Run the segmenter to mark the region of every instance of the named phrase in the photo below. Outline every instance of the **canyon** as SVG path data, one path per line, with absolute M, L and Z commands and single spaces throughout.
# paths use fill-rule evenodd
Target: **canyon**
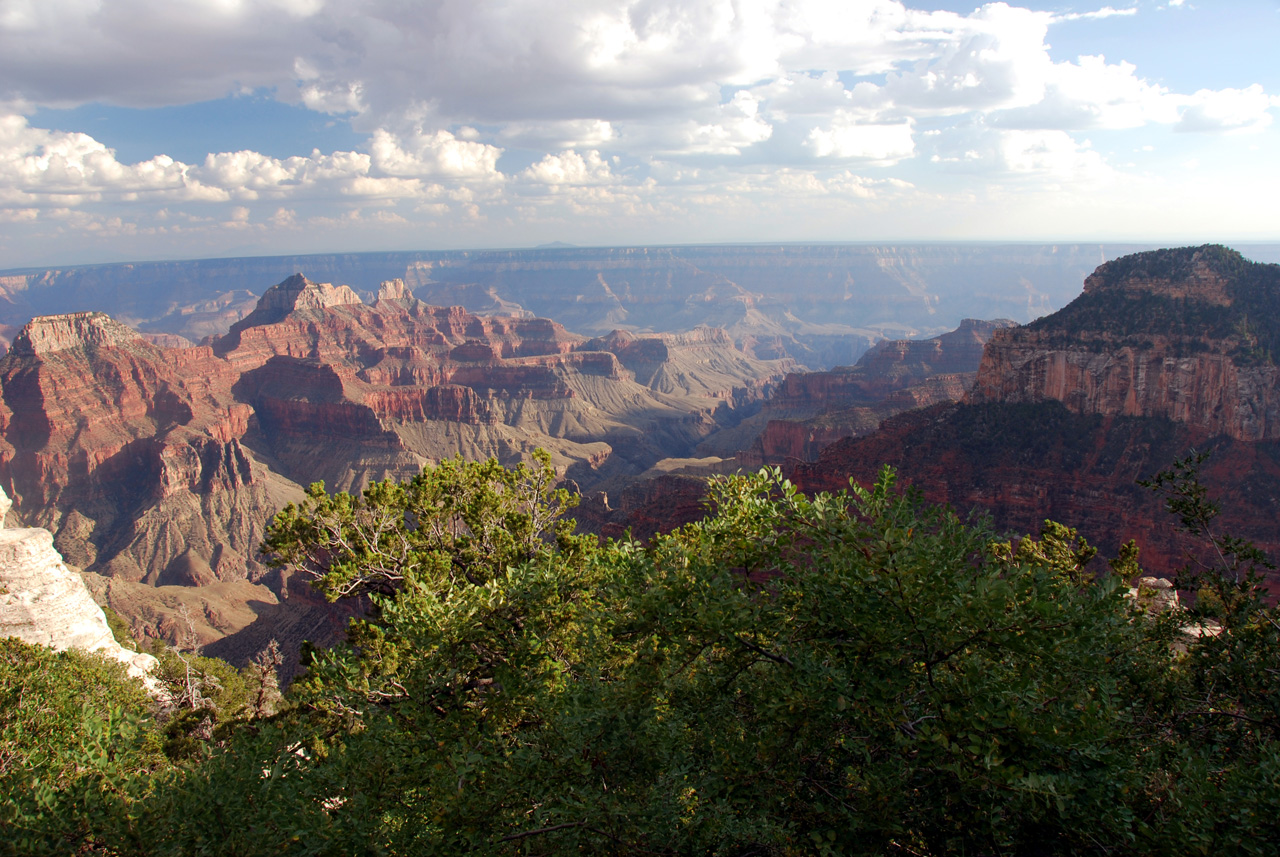
M 1136 539 L 1145 567 L 1167 576 L 1183 564 L 1197 542 L 1180 532 L 1159 497 L 1137 485 L 1196 449 L 1212 453 L 1199 476 L 1222 511 L 1214 530 L 1251 539 L 1275 557 L 1280 547 L 1280 443 L 1276 429 L 1278 372 L 1272 357 L 1280 340 L 1280 266 L 1254 263 L 1224 247 L 1209 246 L 1136 254 L 1102 266 L 1086 280 L 1084 293 L 1061 311 L 1025 326 L 995 331 L 986 345 L 973 387 L 963 400 L 892 416 L 872 435 L 838 441 L 823 449 L 816 462 L 796 464 L 791 475 L 807 491 L 845 488 L 850 478 L 867 485 L 884 463 L 896 467 L 901 480 L 920 489 L 927 500 L 991 515 L 998 529 L 1035 533 L 1047 517 L 1070 524 L 1113 557 L 1125 539 Z
M 68 562 L 84 570 L 92 590 L 131 621 L 138 637 L 171 637 L 177 612 L 193 612 L 205 643 L 242 631 L 263 611 L 279 614 L 289 593 L 287 576 L 264 565 L 257 549 L 271 516 L 312 482 L 323 481 L 330 491 L 359 490 L 374 480 L 406 478 L 432 462 L 457 455 L 514 463 L 539 446 L 550 450 L 559 469 L 585 488 L 641 473 L 662 459 L 685 454 L 703 438 L 751 413 L 794 361 L 756 359 L 736 349 L 725 331 L 705 328 L 663 336 L 620 332 L 587 340 L 546 319 L 477 316 L 457 307 L 432 307 L 414 298 L 401 280 L 387 281 L 370 305 L 349 289 L 294 275 L 267 290 L 251 312 L 202 346 L 163 347 L 99 311 L 35 318 L 20 330 L 0 365 L 0 482 L 9 487 L 21 520 L 49 531 Z M 311 611 L 305 597 L 290 603 Z
M 344 254 L 150 262 L 0 272 L 0 344 L 6 344 L 32 317 L 98 310 L 163 344 L 176 345 L 222 334 L 255 308 L 261 287 L 303 270 L 318 281 L 348 284 L 364 301 L 373 301 L 381 282 L 400 279 L 413 295 L 432 305 L 459 306 L 475 314 L 551 318 L 575 334 L 596 338 L 619 328 L 636 334 L 683 332 L 706 326 L 724 329 L 744 352 L 760 358 L 788 357 L 814 371 L 854 363 L 875 341 L 927 337 L 953 330 L 965 318 L 1009 318 L 1023 324 L 1062 307 L 1079 293 L 1081 281 L 1101 263 L 1148 247 L 1119 244 L 826 244 L 565 248 Z M 1280 259 L 1280 248 L 1259 246 L 1258 257 Z
M 1034 319 L 958 320 L 956 329 L 927 338 L 885 338 L 908 324 L 875 321 L 885 304 L 864 301 L 851 285 L 839 311 L 821 287 L 842 254 L 867 262 L 848 248 L 790 254 L 688 248 L 647 255 L 634 250 L 459 254 L 423 260 L 373 254 L 394 276 L 372 290 L 288 275 L 248 305 L 181 323 L 167 315 L 132 327 L 99 310 L 35 317 L 15 332 L 0 365 L 0 483 L 14 498 L 17 518 L 44 531 L 98 600 L 128 618 L 137 637 L 172 639 L 187 621 L 210 653 L 241 661 L 276 637 L 289 648 L 338 635 L 352 608 L 335 608 L 257 554 L 273 513 L 319 480 L 331 491 L 358 490 L 375 480 L 401 479 L 451 455 L 515 463 L 537 447 L 549 449 L 566 485 L 581 492 L 580 527 L 606 536 L 642 538 L 701 517 L 706 476 L 777 464 L 807 492 L 870 483 L 885 463 L 932 501 L 991 515 L 999 530 L 1034 534 L 1047 517 L 1069 523 L 1110 555 L 1134 537 L 1148 571 L 1169 575 L 1194 543 L 1176 532 L 1158 497 L 1136 485 L 1194 448 L 1212 451 L 1201 478 L 1223 506 L 1222 528 L 1280 550 L 1280 374 L 1271 355 L 1280 354 L 1280 266 L 1250 262 L 1234 251 L 1210 246 L 1137 253 L 1097 265 L 1062 309 Z M 897 303 L 896 318 L 931 324 L 965 303 L 924 290 Z M 780 264 L 794 279 L 767 287 L 831 323 L 822 332 L 787 306 L 761 297 Z M 706 286 L 680 298 L 676 270 Z M 133 293 L 144 295 L 150 278 L 179 268 L 158 262 Z M 916 257 L 922 270 L 947 255 L 935 248 Z M 542 309 L 560 311 L 575 328 L 539 316 Z M 991 297 L 966 280 L 978 303 Z
M 995 331 L 1017 326 L 1012 320 L 983 321 L 965 318 L 956 330 L 925 340 L 884 340 L 873 347 L 853 366 L 819 372 L 789 373 L 764 404 L 761 412 L 746 422 L 759 433 L 749 448 L 736 454 L 740 465 L 750 468 L 815 460 L 822 449 L 840 439 L 865 435 L 875 431 L 884 420 L 901 412 L 962 399 L 975 380 L 985 345 Z

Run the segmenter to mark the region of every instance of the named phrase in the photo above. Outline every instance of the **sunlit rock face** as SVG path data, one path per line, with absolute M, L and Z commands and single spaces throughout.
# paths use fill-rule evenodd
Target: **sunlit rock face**
M 1223 508 L 1214 528 L 1252 539 L 1275 556 L 1280 549 L 1280 375 L 1280 266 L 1251 263 L 1226 247 L 1208 246 L 1136 254 L 1102 265 L 1086 281 L 1084 293 L 1061 311 L 1025 326 L 996 331 L 985 348 L 973 390 L 964 402 L 895 416 L 869 437 L 838 442 L 824 449 L 816 463 L 796 466 L 794 479 L 809 489 L 840 488 L 851 477 L 868 483 L 882 464 L 892 464 L 930 500 L 992 513 L 999 527 L 1035 534 L 1046 517 L 1068 523 L 1109 552 L 1131 537 L 1138 541 L 1146 568 L 1167 574 L 1185 562 L 1185 551 L 1197 545 L 1180 534 L 1158 497 L 1136 485 L 1195 449 L 1213 451 L 1200 479 Z
M 1167 251 L 1123 259 L 1103 266 L 1085 281 L 1084 295 L 1060 313 L 1023 328 L 999 332 L 986 349 L 972 398 L 974 403 L 1059 401 L 1076 413 L 1140 417 L 1161 417 L 1241 441 L 1280 440 L 1280 370 L 1272 359 L 1280 278 L 1276 265 L 1253 265 L 1226 248 L 1206 247 L 1181 252 Z
M 66 560 L 105 581 L 94 591 L 132 621 L 136 633 L 168 635 L 173 604 L 167 586 L 195 587 L 207 591 L 198 631 L 205 642 L 243 630 L 246 599 L 269 604 L 282 597 L 288 585 L 257 552 L 274 511 L 303 496 L 303 486 L 322 480 L 329 491 L 360 490 L 374 480 L 409 478 L 430 463 L 457 455 L 514 464 L 541 446 L 584 487 L 642 472 L 663 458 L 686 455 L 703 439 L 749 414 L 795 362 L 759 359 L 742 352 L 722 330 L 701 328 L 679 334 L 621 334 L 588 340 L 547 319 L 480 315 L 419 302 L 400 281 L 384 282 L 374 303 L 365 305 L 351 290 L 294 275 L 267 290 L 252 312 L 221 337 L 201 346 L 163 347 L 99 312 L 36 318 L 25 326 L 0 362 L 0 483 L 10 489 L 24 521 L 49 529 Z
M 115 641 L 102 609 L 95 603 L 80 576 L 65 565 L 60 554 L 54 549 L 52 534 L 41 528 L 0 528 L 0 637 L 15 637 L 27 643 L 47 646 L 59 651 L 72 648 L 99 653 L 125 664 L 130 674 L 136 677 L 145 677 L 156 665 L 155 657 L 123 648 Z M 0 489 L 0 526 L 10 505 L 7 495 Z

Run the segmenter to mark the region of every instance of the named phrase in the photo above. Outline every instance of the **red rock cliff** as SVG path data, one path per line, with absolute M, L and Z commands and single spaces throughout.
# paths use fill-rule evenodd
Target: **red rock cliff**
M 1046 517 L 1068 523 L 1112 555 L 1123 540 L 1136 538 L 1148 568 L 1167 574 L 1182 563 L 1188 543 L 1156 497 L 1136 485 L 1194 448 L 1213 450 L 1201 481 L 1222 505 L 1220 528 L 1254 540 L 1275 556 L 1280 549 L 1280 439 L 1276 436 L 1277 370 L 1272 355 L 1280 355 L 1280 266 L 1252 264 L 1230 250 L 1213 246 L 1137 254 L 1102 266 L 1087 280 L 1085 293 L 1062 311 L 1022 328 L 998 331 L 986 346 L 975 386 L 965 403 L 902 414 L 868 437 L 840 441 L 825 449 L 816 463 L 796 465 L 792 478 L 806 490 L 839 489 L 851 478 L 868 485 L 886 462 L 934 502 L 947 502 L 961 512 L 976 508 L 990 512 L 1000 527 L 1034 533 Z
M 760 396 L 791 363 L 754 360 L 737 351 L 723 331 L 700 330 L 687 335 L 628 337 L 631 347 L 594 347 L 546 319 L 478 317 L 458 308 L 431 307 L 414 299 L 400 283 L 387 283 L 374 306 L 366 306 L 347 288 L 318 284 L 298 274 L 269 289 L 249 315 L 208 347 L 162 348 L 98 312 L 35 319 L 20 332 L 0 366 L 0 484 L 11 489 L 20 517 L 51 529 L 68 560 L 106 577 L 137 582 L 211 585 L 268 575 L 256 551 L 271 513 L 312 481 L 324 480 L 330 490 L 358 489 L 371 480 L 409 476 L 431 461 L 457 454 L 515 461 L 537 445 L 551 449 L 560 467 L 574 467 L 587 485 L 599 469 L 614 477 L 644 470 L 661 458 L 686 453 L 739 404 Z
M 1241 266 L 1241 260 L 1211 247 L 1189 251 L 1180 266 L 1164 271 L 1122 260 L 1104 265 L 1085 281 L 1085 294 L 1062 312 L 1027 327 L 998 331 L 986 348 L 970 400 L 975 403 L 1059 401 L 1076 413 L 1164 418 L 1243 441 L 1280 439 L 1280 370 L 1260 346 L 1258 325 L 1275 326 L 1275 316 L 1264 316 L 1279 287 L 1272 266 Z

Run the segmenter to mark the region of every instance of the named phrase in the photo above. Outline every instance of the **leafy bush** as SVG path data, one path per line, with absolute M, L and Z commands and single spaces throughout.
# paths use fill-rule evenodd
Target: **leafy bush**
M 1128 577 L 1142 574 L 1131 543 L 1103 574 L 1091 561 L 1095 552 L 1071 529 L 1048 521 L 1037 538 L 1001 539 L 988 526 L 897 493 L 888 469 L 872 490 L 805 498 L 775 471 L 714 480 L 709 518 L 643 545 L 578 537 L 560 516 L 573 500 L 550 488 L 547 460 L 529 470 L 453 462 L 404 486 L 374 485 L 359 498 L 312 491 L 306 503 L 278 516 L 267 537 L 279 559 L 305 563 L 330 595 L 370 593 L 375 610 L 351 626 L 346 643 L 316 654 L 278 715 L 243 723 L 201 763 L 133 777 L 130 795 L 97 838 L 121 854 L 954 854 L 1267 854 L 1280 836 L 1279 623 L 1247 581 L 1218 600 L 1233 617 L 1217 636 L 1187 637 L 1184 612 L 1148 616 L 1126 597 Z
M 158 734 L 151 716 L 151 701 L 140 683 L 128 676 L 123 665 L 94 654 L 71 650 L 59 652 L 10 638 L 0 640 L 0 829 L 0 854 L 68 854 L 100 847 L 128 800 L 127 788 L 136 776 L 149 774 L 163 764 Z

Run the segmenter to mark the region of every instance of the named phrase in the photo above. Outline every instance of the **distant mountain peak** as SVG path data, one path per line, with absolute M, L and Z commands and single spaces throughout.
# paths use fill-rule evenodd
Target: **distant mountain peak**
M 401 277 L 382 281 L 379 287 L 376 302 L 389 301 L 414 301 L 414 296 Z
M 335 286 L 328 283 L 315 283 L 299 272 L 266 290 L 258 302 L 254 310 L 233 325 L 226 336 L 219 340 L 215 347 L 222 353 L 238 345 L 240 332 L 249 328 L 278 323 L 296 312 L 319 312 L 331 307 L 363 304 L 358 295 L 346 285 Z
M 341 305 L 361 304 L 361 299 L 346 285 L 334 286 L 328 283 L 314 283 L 299 272 L 290 277 L 270 288 L 264 293 L 255 310 L 255 314 L 260 310 L 277 313 L 282 311 L 286 314 L 298 310 L 314 309 L 318 310 Z

